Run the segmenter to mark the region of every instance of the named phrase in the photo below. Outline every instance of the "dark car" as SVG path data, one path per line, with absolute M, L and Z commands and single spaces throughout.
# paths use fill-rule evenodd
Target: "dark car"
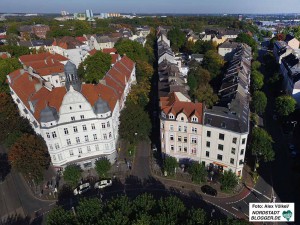
M 201 191 L 206 194 L 213 196 L 217 196 L 217 190 L 216 190 L 210 186 L 206 185 L 205 185 L 201 187 Z

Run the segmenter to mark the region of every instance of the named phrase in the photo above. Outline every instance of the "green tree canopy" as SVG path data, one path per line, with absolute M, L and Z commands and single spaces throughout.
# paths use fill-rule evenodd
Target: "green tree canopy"
M 72 188 L 75 188 L 78 184 L 79 181 L 81 177 L 81 171 L 82 173 L 81 167 L 75 164 L 71 164 L 71 165 L 66 166 L 63 173 L 64 179 Z
M 187 225 L 196 225 L 194 224 L 201 225 L 206 225 L 207 223 L 207 215 L 205 211 L 203 209 L 199 208 L 195 209 L 196 208 L 193 208 L 189 210 L 188 213 Z
M 103 212 L 103 210 L 102 212 L 103 206 L 100 200 L 96 198 L 85 199 L 85 198 L 80 201 L 78 206 L 76 208 L 76 217 L 78 221 L 79 224 L 97 224 L 97 222 L 101 216 Z
M 217 50 L 217 46 L 211 41 L 206 41 L 198 40 L 193 47 L 193 53 L 197 53 L 204 54 L 209 51 L 211 50 L 215 50 L 215 51 Z
M 59 206 L 52 209 L 50 213 L 48 215 L 46 220 L 46 224 L 49 225 L 78 225 L 74 216 L 71 211 L 67 211 L 63 209 L 63 208 Z
M 201 183 L 206 181 L 207 179 L 207 171 L 204 165 L 197 162 L 193 162 L 188 169 L 188 171 L 192 176 L 192 178 L 193 182 L 197 183 Z
M 220 182 L 221 184 L 221 189 L 227 191 L 232 192 L 238 183 L 238 178 L 234 172 L 231 169 L 227 171 L 224 171 L 223 176 L 222 174 Z
M 24 118 L 20 116 L 17 107 L 14 103 L 10 95 L 6 93 L 0 93 L 0 131 L 1 129 L 0 136 L 0 143 L 4 143 L 7 145 L 5 146 L 10 146 L 14 144 L 16 140 L 20 137 L 22 133 L 25 133 L 34 134 L 34 132 L 32 128 L 27 119 Z
M 16 57 L 17 58 L 23 55 L 26 55 L 31 53 L 31 51 L 28 47 L 13 45 L 4 45 L 0 46 L 0 52 L 8 52 L 10 53 L 12 57 Z
M 100 178 L 104 178 L 107 177 L 107 174 L 111 168 L 111 164 L 109 160 L 105 157 L 103 157 L 99 159 L 95 162 L 95 168 Z
M 153 196 L 148 194 L 142 194 L 134 199 L 130 199 L 126 196 L 118 196 L 103 202 L 100 202 L 97 198 L 87 199 L 80 199 L 78 205 L 74 207 L 75 215 L 70 211 L 65 210 L 61 207 L 54 207 L 47 216 L 46 225 L 84 225 L 88 224 L 103 225 L 170 225 L 183 225 L 181 224 L 193 225 L 197 224 L 202 225 L 210 224 L 219 225 L 246 225 L 251 224 L 239 219 L 227 218 L 222 219 L 222 220 L 210 218 L 204 210 L 200 208 L 195 209 L 190 207 L 190 205 L 186 205 L 178 197 L 172 196 L 161 198 L 158 200 L 153 198 Z
M 120 117 L 120 124 L 119 131 L 120 137 L 130 142 L 131 143 L 137 142 L 139 140 L 144 140 L 148 138 L 150 134 L 151 128 L 151 124 L 149 116 L 143 109 L 141 106 L 134 104 L 130 102 L 126 102 L 126 106 L 122 111 Z
M 259 70 L 261 66 L 261 63 L 258 61 L 253 61 L 252 64 L 252 70 Z
M 212 87 L 208 84 L 206 85 L 200 85 L 197 90 L 195 94 L 196 97 L 199 102 L 204 102 L 207 107 L 211 107 L 218 101 L 218 97 L 213 91 Z
M 43 172 L 47 169 L 50 164 L 50 157 L 48 152 L 47 147 L 42 137 L 27 134 L 23 134 L 17 141 L 14 145 L 10 148 L 8 157 L 12 167 L 16 169 L 20 172 L 32 178 L 37 182 L 41 181 L 43 177 Z
M 263 86 L 264 82 L 264 78 L 263 74 L 256 70 L 252 70 L 251 77 L 252 83 L 251 81 L 252 87 L 252 89 L 255 90 L 260 90 Z
M 180 28 L 175 27 L 168 32 L 167 36 L 171 43 L 172 50 L 176 52 L 184 46 L 185 41 L 186 37 L 185 38 L 185 33 L 179 29 Z
M 140 43 L 126 39 L 120 39 L 115 45 L 114 47 L 117 49 L 118 53 L 122 55 L 126 54 L 129 58 L 136 62 L 138 60 L 144 61 L 148 61 L 148 57 L 145 49 Z
M 272 146 L 273 141 L 271 136 L 263 129 L 258 127 L 254 127 L 252 131 L 252 137 L 251 146 L 252 154 L 256 156 L 258 160 L 262 159 L 266 162 L 271 161 L 273 161 L 275 156 L 275 153 Z
M 88 83 L 97 83 L 105 76 L 106 72 L 110 69 L 111 63 L 111 58 L 110 54 L 107 54 L 100 51 L 98 51 L 92 56 L 88 56 L 80 65 L 78 70 L 78 74 L 80 78 L 84 81 Z
M 168 175 L 173 176 L 175 173 L 175 168 L 179 167 L 178 166 L 178 163 L 176 158 L 171 156 L 166 156 L 164 160 L 164 166 L 163 164 L 164 171 L 166 171 Z
M 252 105 L 252 106 L 255 112 L 259 114 L 263 114 L 265 111 L 267 104 L 267 98 L 265 94 L 263 93 L 265 92 L 260 91 L 256 91 L 253 93 L 252 102 L 251 101 Z
M 236 42 L 244 43 L 250 46 L 251 47 L 253 52 L 255 52 L 257 49 L 257 44 L 256 42 L 249 34 L 245 33 L 242 33 L 238 34 L 238 35 L 236 39 Z
M 287 116 L 294 112 L 296 104 L 296 100 L 291 96 L 287 95 L 283 95 L 276 98 L 275 102 L 275 106 L 277 113 L 281 116 Z
M 203 68 L 209 71 L 211 75 L 212 78 L 214 78 L 220 74 L 223 66 L 224 65 L 224 61 L 222 57 L 216 52 L 218 51 L 210 50 L 205 53 L 202 64 Z
M 17 69 L 23 68 L 22 67 L 20 63 L 17 58 L 13 58 L 1 59 L 0 57 L 0 91 L 3 92 L 8 92 L 9 90 L 8 86 L 6 82 L 7 77 L 6 76 Z

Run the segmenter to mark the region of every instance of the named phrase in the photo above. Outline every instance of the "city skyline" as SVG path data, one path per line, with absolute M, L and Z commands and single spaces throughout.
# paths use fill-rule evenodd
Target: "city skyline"
M 62 1 L 58 0 L 54 0 L 46 4 L 42 1 L 38 0 L 29 0 L 20 2 L 19 0 L 2 0 L 1 13 L 59 13 L 63 10 L 67 11 L 71 13 L 78 12 L 83 12 L 87 9 L 91 9 L 96 13 L 105 12 L 138 13 L 172 13 L 195 14 L 209 13 L 214 14 L 230 13 L 234 14 L 261 13 L 300 13 L 300 6 L 297 0 L 288 0 L 284 1 L 274 0 L 266 0 L 262 2 L 258 0 L 247 1 L 231 0 L 226 1 L 226 5 L 222 0 L 202 0 L 201 2 L 194 0 L 188 0 L 184 1 L 176 0 L 157 1 L 159 0 L 146 1 L 130 0 L 122 2 L 115 0 L 104 2 L 99 2 L 95 0 L 87 0 L 83 2 L 79 2 L 76 0 L 68 0 Z

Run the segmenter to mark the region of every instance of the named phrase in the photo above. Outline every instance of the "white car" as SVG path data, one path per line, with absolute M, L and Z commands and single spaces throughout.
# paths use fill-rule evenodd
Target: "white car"
M 90 183 L 84 183 L 80 185 L 75 189 L 74 189 L 73 193 L 75 194 L 73 195 L 78 195 L 79 193 L 79 195 L 86 192 L 87 191 L 91 189 Z
M 95 189 L 99 188 L 97 189 L 102 189 L 109 186 L 112 186 L 112 180 L 110 179 L 105 179 L 101 180 L 95 183 L 94 187 Z
M 153 144 L 152 147 L 152 151 L 157 151 L 157 148 L 155 144 Z

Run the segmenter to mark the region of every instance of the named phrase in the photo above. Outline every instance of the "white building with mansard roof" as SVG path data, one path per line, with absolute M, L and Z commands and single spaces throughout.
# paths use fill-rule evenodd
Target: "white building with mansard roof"
M 118 137 L 119 116 L 132 84 L 136 84 L 135 71 L 135 64 L 128 57 L 124 56 L 110 69 L 98 85 L 90 84 L 81 84 L 77 76 L 76 66 L 70 62 L 66 63 L 64 69 L 66 80 L 66 85 L 61 87 L 45 87 L 42 79 L 36 76 L 33 76 L 25 70 L 18 70 L 8 75 L 8 81 L 12 96 L 18 107 L 21 115 L 28 119 L 35 131 L 43 137 L 46 142 L 53 166 L 60 168 L 72 163 L 78 163 L 83 169 L 93 167 L 96 160 L 100 157 L 106 157 L 113 163 L 116 157 L 116 145 Z

